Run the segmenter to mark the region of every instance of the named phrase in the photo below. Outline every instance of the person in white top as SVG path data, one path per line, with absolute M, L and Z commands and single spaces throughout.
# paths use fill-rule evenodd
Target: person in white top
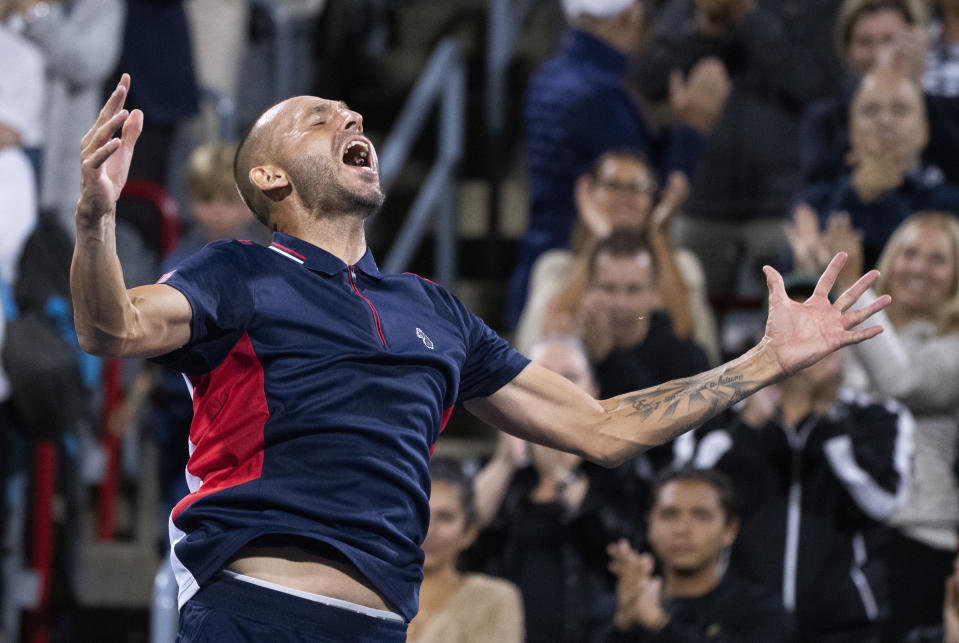
M 37 220 L 37 201 L 35 177 L 33 168 L 23 148 L 23 141 L 41 130 L 42 122 L 44 65 L 41 53 L 5 24 L 7 7 L 0 7 L 0 350 L 4 343 L 7 317 L 12 313 L 12 288 L 21 251 Z M 10 399 L 10 383 L 0 362 L 0 489 L 5 489 L 8 472 L 13 465 L 9 441 L 13 425 Z M 0 498 L 0 534 L 7 534 L 6 516 L 10 513 L 5 501 Z M 0 578 L 0 604 L 4 604 L 4 588 Z M 0 619 L 0 641 L 4 638 L 4 623 Z
M 570 249 L 554 249 L 543 254 L 533 266 L 528 296 L 516 331 L 515 346 L 525 353 L 539 340 L 551 334 L 566 334 L 574 332 L 574 321 L 586 290 L 588 258 L 599 242 L 620 230 L 638 230 L 646 237 L 660 267 L 660 307 L 669 314 L 673 330 L 678 338 L 696 341 L 707 353 L 712 364 L 719 363 L 720 352 L 715 318 L 706 297 L 705 278 L 700 262 L 691 251 L 675 246 L 671 233 L 673 219 L 688 195 L 689 183 L 683 174 L 674 171 L 662 189 L 658 189 L 653 171 L 646 159 L 637 151 L 628 149 L 612 149 L 602 154 L 589 172 L 579 176 L 575 186 L 575 197 L 578 217 Z
M 11 289 L 16 278 L 17 264 L 23 245 L 35 226 L 37 219 L 37 197 L 35 173 L 28 157 L 23 148 L 23 141 L 33 136 L 42 129 L 43 91 L 44 66 L 42 54 L 31 44 L 0 20 L 0 204 L 0 281 Z M 9 396 L 9 384 L 0 364 L 0 403 Z M 0 306 L 0 347 L 3 343 L 4 311 Z
M 914 477 L 906 504 L 891 518 L 895 539 L 887 558 L 890 576 L 891 614 L 883 635 L 897 642 L 913 627 L 940 623 L 946 577 L 952 572 L 956 549 L 959 545 L 959 484 L 956 473 L 957 442 L 959 438 L 959 219 L 952 213 L 924 212 L 911 215 L 894 232 L 881 254 L 879 265 L 881 276 L 856 305 L 867 305 L 881 295 L 891 295 L 892 303 L 875 320 L 885 330 L 877 341 L 851 349 L 844 378 L 845 386 L 896 398 L 912 412 L 916 419 Z M 849 253 L 848 274 L 841 274 L 836 286 L 848 285 L 852 272 L 862 266 L 862 240 L 845 215 L 833 215 L 823 235 L 808 225 L 809 238 L 825 252 L 837 247 Z

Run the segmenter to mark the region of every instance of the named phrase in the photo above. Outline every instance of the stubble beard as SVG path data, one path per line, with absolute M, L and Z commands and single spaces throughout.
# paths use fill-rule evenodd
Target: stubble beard
M 333 216 L 357 216 L 364 219 L 376 213 L 385 201 L 385 196 L 379 185 L 364 191 L 350 189 L 338 179 L 333 162 L 326 158 L 312 155 L 299 157 L 290 163 L 288 171 L 302 203 L 313 216 L 318 219 Z

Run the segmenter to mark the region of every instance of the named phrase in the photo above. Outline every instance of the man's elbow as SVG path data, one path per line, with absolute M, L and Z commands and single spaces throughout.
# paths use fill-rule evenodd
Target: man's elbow
M 83 333 L 78 330 L 77 334 L 78 344 L 83 351 L 94 356 L 108 358 L 115 357 L 110 349 L 109 344 L 88 333 Z
M 128 356 L 127 343 L 124 338 L 108 334 L 94 329 L 78 327 L 76 328 L 78 343 L 81 349 L 88 354 L 104 358 L 120 358 Z
M 596 464 L 605 468 L 615 468 L 623 464 L 631 458 L 646 450 L 643 448 L 638 448 L 636 444 L 624 441 L 607 439 L 597 443 L 595 448 L 584 454 L 584 458 Z

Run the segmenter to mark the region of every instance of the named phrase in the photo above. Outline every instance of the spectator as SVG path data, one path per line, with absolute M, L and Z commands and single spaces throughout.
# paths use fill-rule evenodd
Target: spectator
M 212 90 L 218 98 L 228 99 L 235 107 L 238 102 L 240 75 L 246 52 L 252 3 L 248 1 L 222 0 L 187 0 L 184 6 L 188 20 L 191 48 L 194 53 L 196 81 L 201 89 Z M 210 142 L 220 141 L 222 134 L 216 105 L 204 103 L 200 123 L 198 140 Z
M 803 185 L 834 180 L 847 172 L 847 156 L 850 144 L 849 133 L 850 101 L 862 75 L 881 66 L 892 67 L 909 76 L 919 85 L 925 67 L 926 13 L 919 0 L 845 0 L 841 8 L 836 31 L 839 50 L 848 72 L 847 86 L 834 96 L 811 105 L 805 114 L 800 139 L 800 153 Z M 923 94 L 930 133 L 929 144 L 922 153 L 924 162 L 939 167 L 951 183 L 959 184 L 959 158 L 954 154 L 959 142 L 959 98 Z
M 43 98 L 43 60 L 36 48 L 5 25 L 8 16 L 3 13 L 11 7 L 0 7 L 0 205 L 0 317 L 0 350 L 4 344 L 6 320 L 15 312 L 12 292 L 20 253 L 37 220 L 36 178 L 32 167 L 21 142 L 41 129 Z M 14 414 L 10 399 L 10 383 L 0 361 L 0 490 L 3 494 L 0 498 L 0 562 L 5 562 L 7 541 L 7 517 L 11 514 L 6 491 L 9 472 L 17 465 L 12 458 L 12 432 L 14 428 Z M 0 573 L 0 607 L 6 604 L 4 575 Z M 0 614 L 0 640 L 4 639 L 5 622 L 5 609 Z
M 618 577 L 617 590 L 618 606 L 613 633 L 607 639 L 608 643 L 653 641 L 682 642 L 714 640 L 726 643 L 775 643 L 793 640 L 791 622 L 773 593 L 760 586 L 744 583 L 725 571 L 724 554 L 735 541 L 739 525 L 738 503 L 731 483 L 725 475 L 711 470 L 681 469 L 664 473 L 654 483 L 652 508 L 649 513 L 648 540 L 662 568 L 662 576 L 653 576 L 654 564 L 651 555 L 638 553 L 623 541 L 610 545 L 611 568 Z
M 164 187 L 168 184 L 170 153 L 177 126 L 184 120 L 197 114 L 199 109 L 199 89 L 196 81 L 188 22 L 182 0 L 128 0 L 128 8 L 119 67 L 139 80 L 131 88 L 129 96 L 129 109 L 139 108 L 151 114 L 137 143 L 142 152 L 133 159 L 129 175 L 131 179 L 147 180 Z M 135 220 L 143 214 L 136 212 L 129 215 Z
M 544 334 L 572 332 L 571 323 L 586 291 L 588 258 L 599 241 L 622 229 L 636 230 L 646 238 L 662 271 L 660 294 L 663 307 L 668 314 L 674 331 L 680 339 L 693 339 L 710 353 L 711 361 L 718 362 L 719 352 L 714 319 L 705 295 L 705 278 L 699 261 L 690 251 L 675 247 L 671 233 L 671 224 L 688 191 L 688 182 L 682 173 L 672 173 L 661 193 L 657 192 L 654 172 L 642 155 L 632 150 L 616 149 L 602 153 L 589 173 L 578 177 L 575 189 L 578 219 L 574 232 L 571 250 L 555 249 L 542 254 L 534 264 L 528 297 L 514 341 L 520 350 L 525 350 Z M 660 197 L 658 204 L 653 199 L 658 193 Z
M 251 228 L 253 216 L 240 197 L 233 182 L 233 162 L 237 144 L 212 143 L 202 145 L 194 150 L 189 159 L 186 179 L 190 210 L 193 224 L 164 262 L 165 266 L 172 267 L 210 242 L 221 239 L 234 239 L 245 238 L 255 233 Z
M 574 185 L 577 177 L 585 173 L 601 153 L 614 147 L 627 146 L 641 151 L 651 158 L 660 182 L 674 169 L 690 174 L 699 144 L 699 135 L 690 129 L 668 127 L 655 131 L 625 86 L 628 57 L 639 47 L 643 21 L 643 7 L 640 0 L 563 0 L 563 8 L 570 27 L 563 36 L 558 52 L 539 69 L 528 83 L 524 109 L 530 200 L 529 225 L 522 238 L 518 263 L 510 283 L 508 321 L 514 327 L 526 298 L 528 278 L 534 261 L 545 250 L 567 247 L 575 220 Z M 689 82 L 692 94 L 721 93 L 722 79 L 708 70 Z
M 95 120 L 100 108 L 103 84 L 116 65 L 120 51 L 125 5 L 121 0 L 63 0 L 52 2 L 36 0 L 20 0 L 29 9 L 22 14 L 23 34 L 39 47 L 46 61 L 46 90 L 40 200 L 41 208 L 53 212 L 65 233 L 72 238 L 75 230 L 75 211 L 80 192 L 81 174 L 75 155 L 89 123 Z
M 921 156 L 929 137 L 929 128 L 920 90 L 910 79 L 891 69 L 881 69 L 864 76 L 852 100 L 849 133 L 851 144 L 850 159 L 853 165 L 852 173 L 808 188 L 799 195 L 799 200 L 816 210 L 823 221 L 836 212 L 848 212 L 854 227 L 861 230 L 865 265 L 872 267 L 893 230 L 913 211 L 932 209 L 959 212 L 959 188 L 947 183 L 938 167 L 922 163 Z
M 35 174 L 24 148 L 23 141 L 39 136 L 42 128 L 42 112 L 44 103 L 43 80 L 43 57 L 36 47 L 5 24 L 0 13 L 0 204 L 0 230 L 0 279 L 11 287 L 16 277 L 16 265 L 22 247 L 37 222 L 37 195 Z
M 471 481 L 466 478 L 458 461 L 434 457 L 431 464 L 430 526 L 422 546 L 424 553 L 424 576 L 420 589 L 419 611 L 408 627 L 408 640 L 412 643 L 521 643 L 524 639 L 522 603 L 518 589 L 511 583 L 479 574 L 464 574 L 457 569 L 458 556 L 470 545 L 478 533 Z
M 775 0 L 758 3 L 752 0 L 677 0 L 666 6 L 655 24 L 651 40 L 639 55 L 634 77 L 646 101 L 661 101 L 670 94 L 674 77 L 689 72 L 704 59 L 719 59 L 729 72 L 732 89 L 707 142 L 703 146 L 702 161 L 691 176 L 691 197 L 676 225 L 677 242 L 693 251 L 703 262 L 710 294 L 755 294 L 763 289 L 760 283 L 740 282 L 741 266 L 761 265 L 778 259 L 785 245 L 780 224 L 799 185 L 797 143 L 801 114 L 808 103 L 835 90 L 840 68 L 823 41 L 835 15 L 835 2 Z
M 922 79 L 923 90 L 930 96 L 959 96 L 959 2 L 955 0 L 934 0 L 934 4 L 939 10 L 939 14 L 929 24 L 929 50 L 927 54 L 925 68 Z
M 725 427 L 708 433 L 699 443 L 695 465 L 720 469 L 732 477 L 744 505 L 742 530 L 730 558 L 730 570 L 739 576 L 777 589 L 786 610 L 795 615 L 800 641 L 877 642 L 887 604 L 883 562 L 880 555 L 885 523 L 904 502 L 910 477 L 913 418 L 903 407 L 891 401 L 879 402 L 840 388 L 841 359 L 836 354 L 782 381 L 774 390 L 748 398 L 739 411 L 730 415 Z M 786 290 L 792 295 L 811 293 L 815 283 L 797 280 Z
M 865 350 L 853 350 L 846 365 L 845 382 L 852 388 L 894 397 L 910 408 L 916 419 L 914 478 L 906 503 L 892 516 L 893 541 L 886 558 L 890 573 L 891 617 L 883 641 L 898 643 L 905 633 L 916 626 L 940 623 L 945 578 L 950 574 L 959 540 L 959 485 L 954 468 L 959 438 L 959 223 L 953 214 L 928 212 L 915 214 L 900 225 L 890 239 L 879 260 L 881 275 L 874 289 L 866 292 L 859 303 L 869 302 L 883 292 L 894 297 L 889 312 L 878 319 L 885 331 Z M 848 248 L 850 271 L 863 263 L 857 237 L 847 226 L 843 235 L 837 227 L 823 240 L 830 247 Z M 849 282 L 849 275 L 842 274 L 840 284 Z
M 646 503 L 646 482 L 637 476 L 632 464 L 613 470 L 586 466 L 581 457 L 501 435 L 496 455 L 476 478 L 476 493 L 479 522 L 487 525 L 470 554 L 470 565 L 517 583 L 523 596 L 528 643 L 579 643 L 592 639 L 611 618 L 614 611 L 613 587 L 603 552 L 606 544 L 623 537 L 631 539 L 641 535 L 642 511 Z M 573 338 L 554 336 L 541 341 L 530 350 L 531 360 L 566 377 L 593 395 L 597 391 L 582 344 Z
M 665 315 L 657 310 L 659 269 L 655 256 L 639 234 L 624 232 L 610 237 L 599 244 L 590 259 L 588 288 L 581 313 L 581 334 L 596 372 L 601 395 L 617 395 L 629 390 L 646 388 L 673 379 L 692 375 L 709 365 L 705 354 L 695 343 L 678 339 L 672 331 Z

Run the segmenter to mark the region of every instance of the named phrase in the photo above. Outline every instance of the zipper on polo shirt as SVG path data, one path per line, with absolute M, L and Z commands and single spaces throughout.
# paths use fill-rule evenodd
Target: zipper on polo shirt
M 387 346 L 387 343 L 382 329 L 378 312 L 372 302 L 360 292 L 356 285 L 355 278 L 355 266 L 348 266 L 348 277 L 352 288 L 355 293 L 366 302 L 372 314 L 374 325 L 377 335 L 383 346 Z

